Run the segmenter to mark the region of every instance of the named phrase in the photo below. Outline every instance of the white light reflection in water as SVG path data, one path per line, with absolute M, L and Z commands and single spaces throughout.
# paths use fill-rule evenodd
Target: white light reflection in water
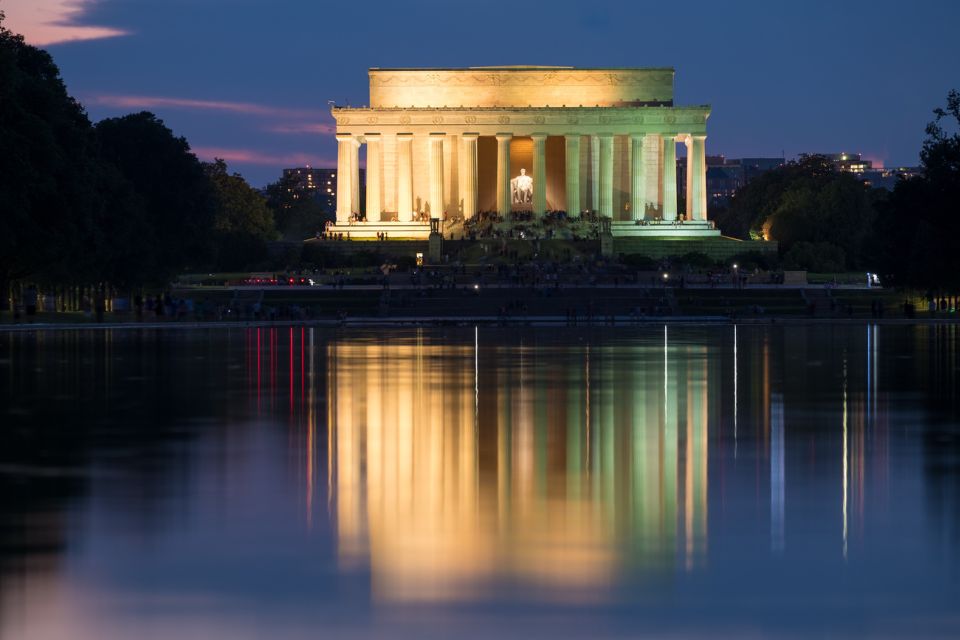
M 848 548 L 848 479 L 849 475 L 848 414 L 847 371 L 846 355 L 844 355 L 842 373 L 843 371 L 842 402 L 842 495 L 842 532 L 843 544 L 842 549 L 843 557 L 846 561 Z
M 785 545 L 785 454 L 783 394 L 774 392 L 771 396 L 771 442 L 770 446 L 771 500 L 771 549 L 775 552 L 782 552 Z
M 733 412 L 734 450 L 733 454 L 735 459 L 737 458 L 738 440 L 738 327 L 734 323 L 733 330 L 734 334 L 733 347 Z

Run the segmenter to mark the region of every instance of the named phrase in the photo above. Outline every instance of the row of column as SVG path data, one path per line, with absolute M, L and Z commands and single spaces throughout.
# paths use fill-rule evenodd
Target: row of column
M 658 194 L 648 194 L 648 169 L 646 136 L 656 136 L 661 140 L 662 218 L 669 221 L 677 219 L 676 145 L 681 139 L 687 146 L 686 218 L 690 220 L 706 220 L 706 192 L 705 135 L 634 134 L 629 136 L 631 179 L 630 211 L 634 220 L 644 219 L 648 203 L 657 201 Z M 614 214 L 614 134 L 590 135 L 590 163 L 592 190 L 591 209 L 612 218 Z M 337 222 L 346 222 L 352 214 L 359 211 L 359 138 L 348 134 L 338 134 Z M 396 134 L 397 144 L 397 212 L 399 222 L 410 222 L 413 218 L 413 166 L 412 151 L 413 133 Z M 475 216 L 477 209 L 477 133 L 461 134 L 458 158 L 463 214 L 466 219 Z M 366 134 L 368 168 L 367 172 L 366 211 L 368 219 L 380 219 L 383 201 L 382 146 L 379 134 Z M 497 136 L 497 211 L 504 216 L 512 210 L 510 147 L 513 134 L 500 132 Z M 580 199 L 581 134 L 569 134 L 565 136 L 565 183 L 568 208 L 574 214 Z M 442 208 L 444 200 L 444 133 L 432 133 L 429 137 L 429 197 L 432 206 Z M 533 213 L 541 216 L 546 210 L 546 134 L 531 134 L 533 142 Z M 433 211 L 433 217 L 439 217 L 442 211 Z

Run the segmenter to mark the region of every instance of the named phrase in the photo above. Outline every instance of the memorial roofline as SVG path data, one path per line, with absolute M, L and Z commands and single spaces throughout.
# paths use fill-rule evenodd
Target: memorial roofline
M 666 71 L 675 72 L 675 67 L 588 67 L 554 66 L 515 65 L 511 66 L 482 66 L 460 67 L 369 67 L 367 71 L 491 71 L 541 71 L 556 70 L 589 71 Z
M 336 105 L 330 108 L 334 110 L 419 111 L 509 111 L 562 110 L 566 111 L 578 109 L 630 110 L 649 109 L 664 109 L 671 110 L 694 109 L 711 109 L 713 105 L 707 104 L 699 105 L 639 105 L 635 106 L 625 105 L 567 105 L 533 106 L 470 106 L 466 105 L 456 106 L 428 106 L 420 107 L 412 106 L 408 107 L 398 106 L 378 107 L 358 106 L 342 106 Z

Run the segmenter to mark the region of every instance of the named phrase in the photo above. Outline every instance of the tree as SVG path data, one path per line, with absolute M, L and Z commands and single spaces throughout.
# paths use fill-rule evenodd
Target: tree
M 803 156 L 797 160 L 763 174 L 739 190 L 717 221 L 724 234 L 745 239 L 762 236 L 779 241 L 782 254 L 787 254 L 796 242 L 829 243 L 839 248 L 845 257 L 844 268 L 859 268 L 864 260 L 864 245 L 876 214 L 875 205 L 879 196 L 851 174 L 837 170 L 828 158 L 821 156 Z
M 935 119 L 926 126 L 926 135 L 920 154 L 922 172 L 918 176 L 898 182 L 888 202 L 881 207 L 871 246 L 880 268 L 892 282 L 900 286 L 912 286 L 938 290 L 956 291 L 960 286 L 960 253 L 955 249 L 960 233 L 960 219 L 956 214 L 960 191 L 960 92 L 952 90 L 948 93 L 946 108 L 934 109 Z
M 298 189 L 298 182 L 296 178 L 284 177 L 266 187 L 268 205 L 273 212 L 278 230 L 285 240 L 300 241 L 313 236 L 315 232 L 324 228 L 325 222 L 334 218 L 325 212 L 319 202 L 309 194 Z
M 103 183 L 100 178 L 93 132 L 84 110 L 67 92 L 57 67 L 48 53 L 26 44 L 21 36 L 12 33 L 3 26 L 4 15 L 0 11 L 0 300 L 0 309 L 6 309 L 10 282 L 27 277 L 38 278 L 50 273 L 66 273 L 72 260 L 82 251 L 82 232 L 89 224 L 101 199 Z
M 141 281 L 162 282 L 181 270 L 206 266 L 213 254 L 212 245 L 216 206 L 215 193 L 201 163 L 191 152 L 185 138 L 175 136 L 153 113 L 142 112 L 117 118 L 110 118 L 97 123 L 96 130 L 103 158 L 114 166 L 132 187 L 143 206 L 144 235 L 124 239 L 139 256 L 138 275 Z
M 214 242 L 216 252 L 215 263 L 220 269 L 237 269 L 245 267 L 266 257 L 266 242 L 276 237 L 273 213 L 267 206 L 266 200 L 237 173 L 229 174 L 225 160 L 217 159 L 212 163 L 203 163 L 203 168 L 213 188 L 215 197 Z

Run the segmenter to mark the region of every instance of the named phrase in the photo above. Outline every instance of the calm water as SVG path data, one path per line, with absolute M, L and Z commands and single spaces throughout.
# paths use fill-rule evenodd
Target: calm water
M 658 327 L 625 330 L 493 329 L 345 331 L 282 329 L 0 334 L 0 637 L 5 639 L 471 637 L 788 636 L 957 636 L 960 632 L 960 418 L 957 326 Z

